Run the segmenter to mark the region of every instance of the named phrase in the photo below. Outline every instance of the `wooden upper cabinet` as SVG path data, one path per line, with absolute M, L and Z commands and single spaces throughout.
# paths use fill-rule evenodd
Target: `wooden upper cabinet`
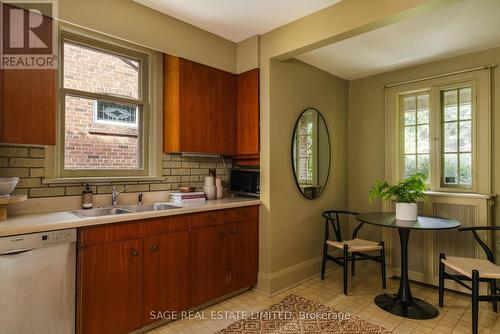
M 181 152 L 214 153 L 228 155 L 234 154 L 235 114 L 236 104 L 236 80 L 235 75 L 181 58 L 168 55 L 164 55 L 164 152 L 169 153 Z
M 235 140 L 236 132 L 236 75 L 220 70 L 211 68 L 211 74 L 211 124 L 210 140 L 213 146 L 213 151 L 223 153 L 227 155 L 231 155 L 235 154 L 236 144 Z
M 55 145 L 56 103 L 56 75 L 55 70 L 51 69 L 37 70 L 28 70 L 13 69 L 9 70 L 1 70 L 0 79 L 1 98 L 0 101 L 0 143 Z
M 259 155 L 260 150 L 259 139 L 259 70 L 258 68 L 239 74 L 237 77 L 237 135 L 237 156 Z

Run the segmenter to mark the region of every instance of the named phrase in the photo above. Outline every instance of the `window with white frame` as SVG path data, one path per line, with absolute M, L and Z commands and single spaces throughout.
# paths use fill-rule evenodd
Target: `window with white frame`
M 395 183 L 404 178 L 417 172 L 427 175 L 428 191 L 452 193 L 456 192 L 486 194 L 491 194 L 492 189 L 491 174 L 492 169 L 491 98 L 492 76 L 493 67 L 486 66 L 451 74 L 440 74 L 433 78 L 392 84 L 384 87 L 386 115 L 385 126 L 386 173 L 385 178 L 390 183 Z
M 435 177 L 442 187 L 471 189 L 473 184 L 473 141 L 472 132 L 474 108 L 472 102 L 474 92 L 472 86 L 466 83 L 448 88 L 436 88 L 436 94 L 431 94 L 431 89 L 416 92 L 400 94 L 400 116 L 402 144 L 401 153 L 402 176 L 407 177 L 416 173 L 425 174 L 429 187 Z M 437 132 L 436 140 L 431 140 L 431 131 Z M 441 166 L 439 170 L 432 172 L 431 165 Z M 438 106 L 439 109 L 433 112 L 432 105 Z
M 61 112 L 64 119 L 62 133 L 61 176 L 96 176 L 103 175 L 122 176 L 147 174 L 146 166 L 148 159 L 147 141 L 148 93 L 148 55 L 111 44 L 70 34 L 62 34 L 61 46 L 62 58 L 60 98 Z

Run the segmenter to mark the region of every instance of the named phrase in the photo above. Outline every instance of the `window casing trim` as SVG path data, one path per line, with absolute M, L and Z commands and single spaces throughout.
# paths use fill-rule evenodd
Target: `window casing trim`
M 442 187 L 440 173 L 441 164 L 437 158 L 431 159 L 431 182 L 428 191 L 491 194 L 491 82 L 488 68 L 470 72 L 410 83 L 385 89 L 385 138 L 386 150 L 385 165 L 386 181 L 391 182 L 398 182 L 403 177 L 401 159 L 401 135 L 400 103 L 399 96 L 404 94 L 430 91 L 430 116 L 434 121 L 430 128 L 431 147 L 441 140 L 440 125 L 436 120 L 440 113 L 440 100 L 437 95 L 444 87 L 459 87 L 465 84 L 474 85 L 476 93 L 475 106 L 474 110 L 475 114 L 473 129 L 473 145 L 475 145 L 472 178 L 473 176 L 473 188 Z M 438 157 L 441 153 L 441 148 L 439 152 L 431 153 Z
M 50 150 L 46 160 L 46 178 L 51 179 L 69 179 L 91 177 L 91 178 L 100 177 L 110 180 L 126 177 L 161 177 L 161 163 L 162 149 L 158 142 L 162 135 L 161 122 L 162 124 L 162 114 L 155 109 L 161 107 L 162 99 L 161 92 L 162 88 L 158 76 L 161 71 L 160 57 L 157 52 L 143 48 L 134 44 L 124 42 L 67 24 L 61 24 L 59 33 L 60 43 L 59 70 L 57 74 L 58 89 L 56 146 L 54 150 Z M 66 95 L 73 95 L 112 102 L 137 105 L 141 108 L 142 120 L 138 120 L 139 127 L 143 127 L 140 145 L 142 149 L 142 165 L 140 169 L 120 170 L 91 170 L 87 169 L 71 170 L 64 170 L 64 128 L 65 124 L 64 115 L 64 99 Z M 126 57 L 140 60 L 143 68 L 140 72 L 139 98 L 137 99 L 106 94 L 98 94 L 63 88 L 62 54 L 63 40 L 78 44 L 82 44 L 94 49 L 105 48 L 104 52 L 111 53 L 117 53 Z

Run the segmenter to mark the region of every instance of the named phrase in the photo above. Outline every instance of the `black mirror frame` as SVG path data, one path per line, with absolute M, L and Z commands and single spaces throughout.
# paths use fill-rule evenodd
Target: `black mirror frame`
M 301 112 L 298 116 L 294 124 L 291 142 L 291 150 L 290 148 L 291 156 L 291 165 L 293 173 L 294 181 L 299 192 L 303 197 L 309 200 L 314 200 L 320 198 L 324 191 L 328 183 L 330 173 L 332 156 L 331 151 L 332 144 L 330 139 L 329 128 L 327 123 L 321 112 L 317 109 L 312 107 L 308 107 Z M 295 168 L 294 153 L 294 146 L 295 136 L 298 124 L 303 114 L 310 110 L 316 111 L 321 118 L 325 125 L 330 151 L 328 162 L 328 172 L 325 181 L 325 183 L 317 197 L 313 198 L 308 197 L 305 193 L 301 191 L 300 185 L 299 185 Z

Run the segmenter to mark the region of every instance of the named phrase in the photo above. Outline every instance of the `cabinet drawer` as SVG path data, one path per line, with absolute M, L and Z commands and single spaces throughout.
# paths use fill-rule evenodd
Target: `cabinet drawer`
M 225 215 L 223 209 L 218 211 L 212 211 L 196 214 L 191 215 L 191 228 L 194 229 L 223 224 L 225 223 Z
M 227 222 L 230 223 L 249 220 L 253 220 L 258 219 L 258 206 L 251 206 L 247 207 L 244 207 L 233 209 L 226 210 Z
M 159 235 L 162 234 L 175 232 L 188 230 L 190 224 L 191 218 L 187 215 L 181 215 L 177 216 L 163 217 L 155 218 L 143 221 L 142 232 L 143 236 Z
M 120 241 L 135 239 L 141 237 L 141 223 L 138 222 L 134 223 L 121 223 L 102 226 L 80 228 L 78 236 L 79 247 L 86 247 L 100 245 Z

